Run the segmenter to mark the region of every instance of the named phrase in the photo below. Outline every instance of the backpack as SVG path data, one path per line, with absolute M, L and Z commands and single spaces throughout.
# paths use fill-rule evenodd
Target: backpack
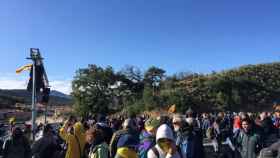
M 112 158 L 116 155 L 117 149 L 118 140 L 124 135 L 129 133 L 129 131 L 127 130 L 119 130 L 121 131 L 117 131 L 113 136 L 110 143 L 110 155 Z
M 155 154 L 157 158 L 160 158 L 160 155 L 158 150 L 154 145 L 151 149 L 154 154 Z M 179 147 L 177 147 L 177 152 L 179 153 L 180 157 L 183 157 L 181 151 Z
M 155 146 L 151 148 L 151 149 L 156 156 L 158 158 L 160 158 L 160 156 L 159 152 Z
M 100 150 L 101 148 L 101 146 L 99 145 L 95 146 L 93 148 L 91 147 L 90 149 L 89 156 L 97 152 L 99 148 Z M 109 149 L 106 150 L 108 150 L 107 157 L 108 158 L 110 157 Z
M 140 146 L 146 142 L 146 141 L 150 141 L 151 142 L 150 146 L 146 149 L 144 149 L 140 147 L 139 150 L 139 158 L 147 158 L 147 154 L 149 150 L 150 149 L 156 144 L 155 139 L 154 137 L 148 137 L 143 139 L 142 139 L 140 143 Z

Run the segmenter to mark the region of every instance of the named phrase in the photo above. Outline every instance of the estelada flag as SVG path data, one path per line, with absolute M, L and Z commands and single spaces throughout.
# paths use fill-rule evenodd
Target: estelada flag
M 20 67 L 21 68 L 16 69 L 16 73 L 18 74 L 22 72 L 23 71 L 31 70 L 33 64 L 29 64 L 25 65 Z
M 171 106 L 170 106 L 168 110 L 168 113 L 175 113 L 176 111 L 176 105 L 175 104 Z

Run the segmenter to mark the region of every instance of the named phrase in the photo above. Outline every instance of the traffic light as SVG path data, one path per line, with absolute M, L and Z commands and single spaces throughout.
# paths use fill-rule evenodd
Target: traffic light
M 36 92 L 40 92 L 41 89 L 45 89 L 44 79 L 43 77 L 44 71 L 45 71 L 43 66 L 41 65 L 39 65 L 35 64 L 35 76 L 36 80 L 35 82 L 36 88 Z M 27 88 L 28 91 L 32 92 L 33 78 L 33 67 L 30 72 L 30 76 Z
M 47 104 L 49 100 L 50 90 L 50 88 L 44 88 L 42 94 L 42 96 L 40 102 L 43 104 Z

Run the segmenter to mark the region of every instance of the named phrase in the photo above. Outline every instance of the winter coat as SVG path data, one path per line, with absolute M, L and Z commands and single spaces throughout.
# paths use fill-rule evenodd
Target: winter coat
M 59 150 L 59 147 L 54 137 L 52 136 L 44 136 L 41 138 L 32 145 L 32 154 L 40 158 L 52 158 L 56 155 L 53 154 L 58 150 Z
M 12 137 L 6 140 L 3 146 L 3 157 L 1 158 L 31 158 L 31 150 L 30 145 L 27 139 L 23 136 L 20 138 L 12 138 Z
M 64 128 L 65 128 L 65 124 L 60 130 L 60 135 L 63 140 L 66 141 L 67 145 L 67 150 L 65 158 L 81 158 L 80 155 L 83 155 L 83 152 L 85 144 L 85 134 L 83 130 L 83 125 L 79 122 L 77 122 L 74 126 L 74 134 L 68 133 L 66 131 Z
M 97 127 L 102 130 L 102 131 L 104 134 L 104 138 L 107 144 L 109 144 L 111 140 L 113 133 L 112 127 L 111 129 L 106 123 L 99 122 L 95 124 L 97 125 Z
M 146 131 L 143 131 L 140 136 L 140 144 L 138 150 L 139 154 L 139 158 L 147 158 L 147 154 L 150 148 L 152 148 L 156 143 L 155 136 L 154 136 Z
M 245 133 L 244 131 L 241 131 L 237 139 L 237 143 L 238 151 L 239 151 L 242 158 L 254 158 L 258 157 L 256 155 L 260 148 L 261 147 L 260 142 L 260 136 L 254 132 Z
M 169 126 L 165 124 L 163 124 L 158 128 L 156 136 L 156 140 L 157 144 L 152 148 L 148 151 L 148 158 L 180 158 L 180 155 L 177 151 L 176 153 L 172 155 L 168 153 L 166 153 L 159 147 L 158 142 L 160 139 L 165 138 L 166 138 L 175 142 L 174 135 L 173 137 L 173 132 Z M 159 157 L 157 157 L 157 155 L 154 150 L 155 149 L 158 153 Z
M 106 142 L 102 142 L 104 143 L 98 145 L 91 149 L 89 154 L 89 158 L 109 158 L 109 148 Z
M 178 147 L 181 154 L 180 154 L 182 158 L 204 158 L 203 142 L 201 137 L 193 131 L 192 130 L 190 131 L 181 131 L 177 132 L 176 146 Z

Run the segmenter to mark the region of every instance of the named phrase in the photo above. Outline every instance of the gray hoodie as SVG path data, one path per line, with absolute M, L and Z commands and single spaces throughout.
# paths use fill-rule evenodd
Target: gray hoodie
M 160 126 L 157 131 L 156 138 L 157 143 L 158 141 L 158 140 L 162 138 L 166 138 L 172 140 L 175 144 L 175 138 L 174 140 L 173 132 L 169 126 L 165 124 L 164 124 Z M 157 157 L 157 156 L 153 150 L 151 148 L 148 152 L 148 158 L 180 158 L 180 156 L 178 152 L 175 153 L 177 154 L 171 155 L 172 154 L 167 154 L 160 148 L 158 144 L 156 144 L 155 147 L 159 154 L 159 157 Z

